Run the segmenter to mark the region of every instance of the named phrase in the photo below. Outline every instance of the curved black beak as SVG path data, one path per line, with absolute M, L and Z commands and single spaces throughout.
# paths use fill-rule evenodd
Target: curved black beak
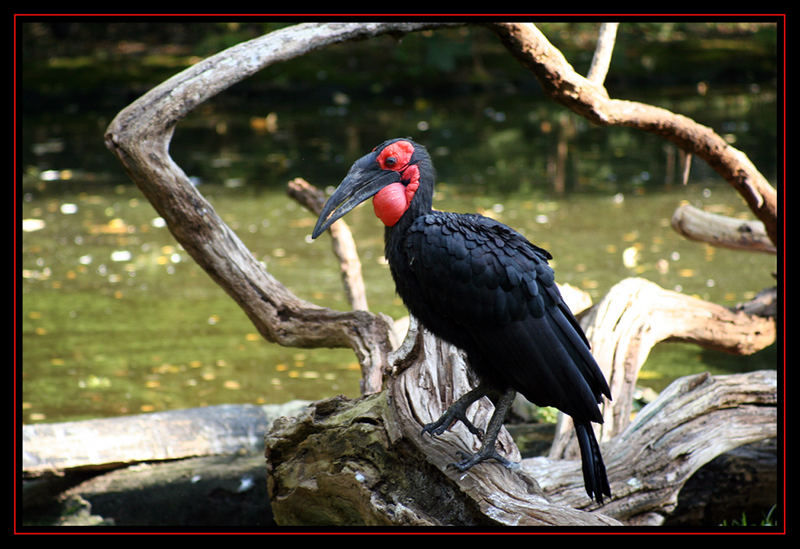
M 356 161 L 346 176 L 325 204 L 312 233 L 312 238 L 315 239 L 326 230 L 337 220 L 345 215 L 359 204 L 371 197 L 387 185 L 400 180 L 400 175 L 394 171 L 381 169 L 376 161 L 377 153 L 373 152 Z

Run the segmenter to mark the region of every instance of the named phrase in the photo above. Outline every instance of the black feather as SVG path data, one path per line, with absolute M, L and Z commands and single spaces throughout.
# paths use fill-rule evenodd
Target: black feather
M 599 501 L 610 493 L 600 451 L 589 423 L 604 421 L 597 405 L 610 391 L 602 373 L 591 354 L 586 337 L 558 290 L 552 269 L 546 261 L 552 257 L 548 252 L 532 244 L 520 234 L 491 219 L 473 214 L 458 214 L 438 211 L 416 218 L 405 231 L 402 246 L 392 249 L 393 237 L 387 233 L 387 254 L 398 291 L 409 310 L 426 328 L 465 351 L 472 369 L 487 384 L 499 389 L 512 388 L 537 405 L 555 407 L 574 418 L 580 445 L 587 491 Z

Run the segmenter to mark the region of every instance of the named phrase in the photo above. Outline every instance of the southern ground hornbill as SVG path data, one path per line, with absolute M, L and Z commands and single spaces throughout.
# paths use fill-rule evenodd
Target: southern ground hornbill
M 496 451 L 496 438 L 517 391 L 538 406 L 553 406 L 572 417 L 580 447 L 585 488 L 590 497 L 601 503 L 610 490 L 601 453 L 590 423 L 603 421 L 599 408 L 603 395 L 610 398 L 609 386 L 591 354 L 584 333 L 560 295 L 549 263 L 550 254 L 507 226 L 478 214 L 459 214 L 432 210 L 435 173 L 427 149 L 407 138 L 387 140 L 354 163 L 348 174 L 325 204 L 312 235 L 314 239 L 361 202 L 373 197 L 374 212 L 385 224 L 385 253 L 398 293 L 409 310 L 427 330 L 466 352 L 468 363 L 481 383 L 452 404 L 438 420 L 423 427 L 423 432 L 439 436 L 459 420 L 483 441 L 479 451 L 452 465 L 463 470 L 490 458 L 514 466 Z M 484 436 L 465 416 L 468 406 L 485 395 L 496 404 Z

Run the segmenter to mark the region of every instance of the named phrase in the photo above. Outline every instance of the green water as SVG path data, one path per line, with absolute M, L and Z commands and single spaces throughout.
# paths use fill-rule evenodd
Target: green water
M 235 303 L 179 248 L 148 202 L 130 185 L 119 185 L 109 193 L 61 191 L 52 197 L 31 192 L 23 203 L 23 219 L 37 219 L 44 227 L 23 234 L 22 275 L 22 402 L 25 421 L 50 421 L 134 413 L 222 403 L 273 403 L 296 399 L 316 399 L 340 393 L 357 396 L 360 371 L 350 350 L 285 348 L 263 341 Z M 707 210 L 742 217 L 748 213 L 740 198 L 725 185 L 618 196 L 573 196 L 567 199 L 526 196 L 498 197 L 461 191 L 444 182 L 437 193 L 437 207 L 458 211 L 481 211 L 515 227 L 552 252 L 558 280 L 587 290 L 596 302 L 614 283 L 628 276 L 642 276 L 660 285 L 730 306 L 773 284 L 774 257 L 719 249 L 682 240 L 668 227 L 671 214 L 684 199 Z M 308 236 L 315 219 L 280 191 L 214 188 L 204 189 L 216 209 L 269 271 L 301 297 L 329 307 L 347 308 L 335 263 L 325 238 L 310 244 Z M 663 344 L 656 347 L 641 382 L 658 389 L 675 376 L 705 370 L 717 373 L 775 366 L 775 350 L 733 359 L 689 345 Z M 398 318 L 406 313 L 396 296 L 382 253 L 382 229 L 367 206 L 349 215 L 363 264 L 370 308 Z M 623 253 L 628 247 L 639 250 L 636 266 L 624 266 Z
M 264 266 L 302 298 L 338 309 L 347 307 L 327 237 L 309 243 L 314 218 L 284 194 L 286 181 L 300 176 L 323 188 L 338 184 L 352 161 L 385 138 L 409 135 L 429 147 L 439 175 L 435 206 L 440 209 L 483 212 L 511 225 L 553 253 L 558 281 L 587 290 L 596 302 L 619 280 L 633 275 L 728 306 L 745 300 L 774 283 L 775 256 L 730 251 L 684 241 L 669 228 L 669 218 L 683 200 L 712 212 L 753 219 L 741 198 L 698 158 L 693 161 L 689 186 L 680 186 L 677 151 L 658 137 L 623 128 L 597 128 L 544 97 L 536 80 L 504 51 L 490 32 L 462 29 L 338 46 L 271 68 L 200 106 L 177 126 L 170 153 Z M 241 310 L 179 247 L 151 207 L 103 145 L 103 132 L 114 115 L 132 100 L 198 57 L 219 49 L 193 51 L 194 37 L 170 50 L 165 46 L 191 28 L 212 40 L 220 26 L 129 27 L 123 24 L 77 27 L 79 39 L 64 40 L 37 24 L 25 27 L 20 108 L 19 260 L 17 290 L 21 294 L 19 368 L 21 415 L 23 422 L 59 421 L 226 403 L 272 403 L 358 393 L 359 369 L 351 350 L 282 348 L 262 340 Z M 746 154 L 772 182 L 778 173 L 778 143 L 776 34 L 769 25 L 731 37 L 702 25 L 665 43 L 648 25 L 626 25 L 621 29 L 608 81 L 612 96 L 644 101 L 685 114 L 711 127 Z M 751 357 L 730 357 L 688 345 L 660 344 L 652 352 L 639 381 L 658 390 L 675 377 L 703 370 L 721 373 L 776 366 L 775 347 Z M 363 264 L 370 308 L 398 318 L 405 315 L 383 258 L 382 229 L 368 205 L 349 214 Z M 548 26 L 558 46 L 571 46 L 577 70 L 586 70 L 594 41 L 594 26 Z M 622 254 L 635 255 L 635 262 L 626 267 Z

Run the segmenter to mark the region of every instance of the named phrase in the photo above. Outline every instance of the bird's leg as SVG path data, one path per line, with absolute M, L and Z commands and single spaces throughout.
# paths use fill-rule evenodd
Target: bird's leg
M 507 414 L 514 400 L 516 393 L 513 389 L 508 389 L 496 400 L 492 399 L 495 405 L 495 411 L 490 419 L 482 445 L 478 452 L 470 455 L 462 452 L 458 452 L 465 458 L 457 463 L 451 465 L 462 471 L 466 471 L 474 465 L 483 461 L 490 459 L 494 459 L 509 468 L 517 468 L 519 465 L 508 460 L 497 452 L 496 445 L 496 441 Z
M 482 439 L 483 435 L 482 431 L 473 425 L 466 416 L 466 412 L 470 405 L 489 393 L 489 390 L 482 385 L 480 385 L 466 393 L 453 403 L 442 415 L 439 419 L 424 426 L 422 430 L 422 434 L 429 433 L 433 436 L 440 435 L 452 427 L 456 421 L 461 421 L 471 433 Z

